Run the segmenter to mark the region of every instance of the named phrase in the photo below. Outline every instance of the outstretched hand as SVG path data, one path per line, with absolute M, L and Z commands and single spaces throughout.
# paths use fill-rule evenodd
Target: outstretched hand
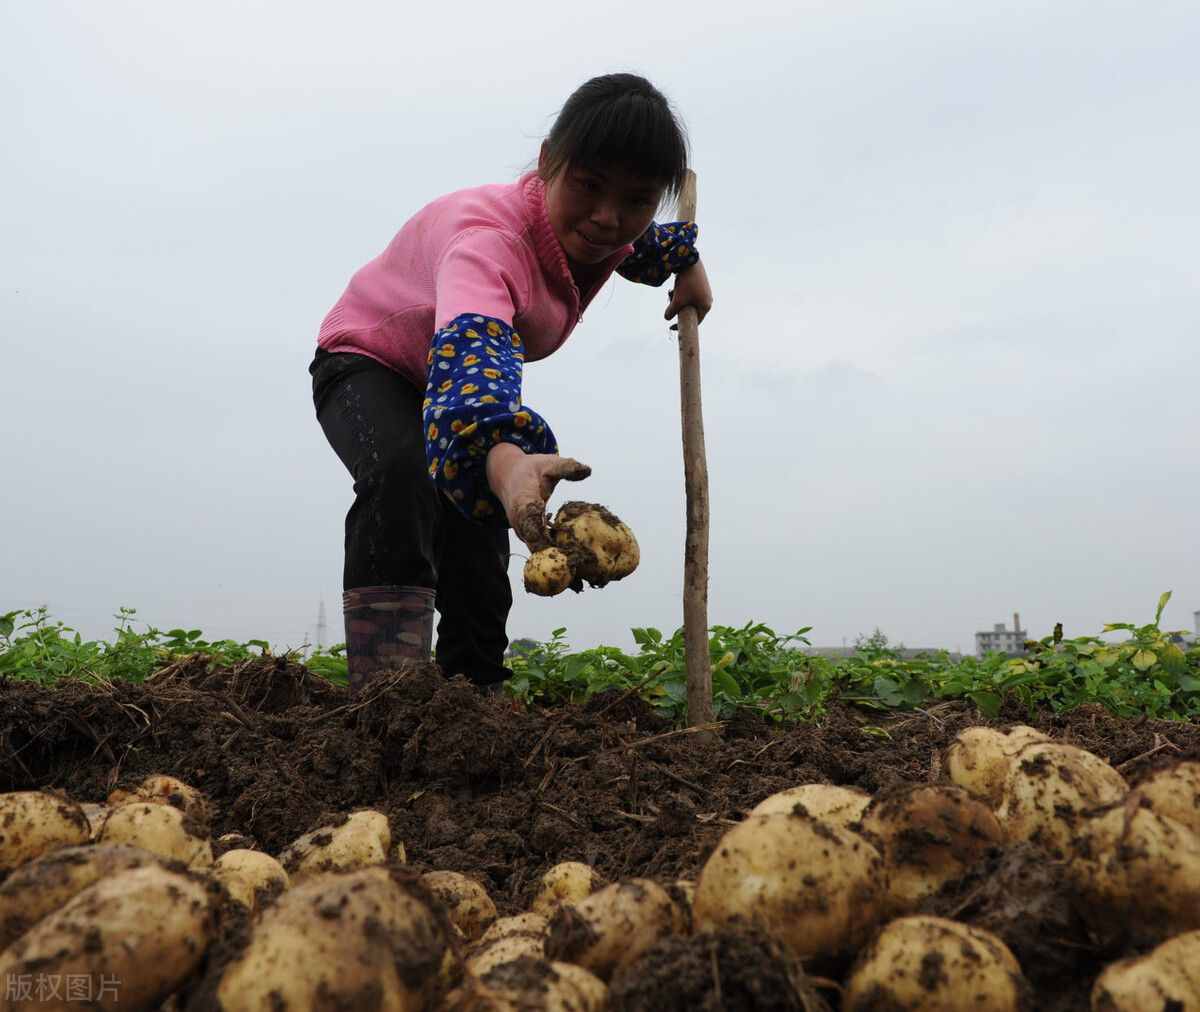
M 591 476 L 591 468 L 579 461 L 554 454 L 527 454 L 513 443 L 499 443 L 487 453 L 486 472 L 488 484 L 503 506 L 509 522 L 517 536 L 534 552 L 550 545 L 546 521 L 546 504 L 560 480 L 579 481 Z

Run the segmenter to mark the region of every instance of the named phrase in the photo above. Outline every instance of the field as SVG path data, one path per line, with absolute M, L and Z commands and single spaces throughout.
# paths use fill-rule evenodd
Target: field
M 719 726 L 701 734 L 679 726 L 668 666 L 658 666 L 672 639 L 645 632 L 643 657 L 618 681 L 603 651 L 572 663 L 563 644 L 543 644 L 517 665 L 516 697 L 486 698 L 428 664 L 391 676 L 365 697 L 351 702 L 344 687 L 288 655 L 273 657 L 261 650 L 163 651 L 164 635 L 125 645 L 147 651 L 152 673 L 138 677 L 31 677 L 29 630 L 20 641 L 10 616 L 8 664 L 23 643 L 25 675 L 0 682 L 0 791 L 58 790 L 79 801 L 98 802 L 152 774 L 167 773 L 202 791 L 212 803 L 211 837 L 244 833 L 250 845 L 275 856 L 300 835 L 361 807 L 383 811 L 412 871 L 454 870 L 482 882 L 502 917 L 529 909 L 544 872 L 563 860 L 586 862 L 608 880 L 694 881 L 723 835 L 769 794 L 803 783 L 846 784 L 880 796 L 908 784 L 944 783 L 946 749 L 965 726 L 1028 724 L 1106 759 L 1130 784 L 1178 759 L 1200 759 L 1200 725 L 1193 718 L 1199 657 L 1192 650 L 1173 671 L 1120 673 L 1158 634 L 1158 660 L 1166 658 L 1156 624 L 1122 630 L 1147 641 L 1106 667 L 1114 684 L 1096 684 L 1105 704 L 1060 700 L 1086 682 L 1087 642 L 1047 637 L 1043 664 L 997 659 L 983 683 L 952 695 L 925 669 L 888 662 L 886 643 L 863 644 L 862 665 L 875 664 L 870 682 L 794 659 L 795 669 L 774 692 L 746 674 L 722 694 Z M 991 849 L 964 876 L 927 901 L 924 909 L 993 931 L 1010 946 L 1031 989 L 1025 1008 L 1088 1010 L 1091 984 L 1104 966 L 1157 940 L 1100 919 L 1074 888 L 1063 864 L 1022 844 Z M 713 934 L 702 948 L 664 945 L 614 978 L 608 1007 L 616 1009 L 835 1009 L 854 954 L 814 961 L 806 985 L 776 945 L 749 929 Z M 225 903 L 216 940 L 164 1008 L 213 1008 L 212 982 L 248 936 L 248 919 Z M 722 672 L 771 667 L 792 644 L 754 627 L 763 656 L 751 657 L 746 638 Z M 84 648 L 42 621 L 44 661 Z M 1138 692 L 1171 718 L 1113 713 L 1113 698 L 1130 710 Z M 1078 684 L 1049 683 L 1067 642 Z M 714 644 L 714 662 L 721 664 L 736 629 Z M 820 676 L 830 681 L 819 693 L 805 690 Z M 1000 685 L 1036 670 L 1043 678 Z M 805 711 L 810 720 L 793 720 L 786 708 Z M 328 655 L 312 666 L 330 671 Z

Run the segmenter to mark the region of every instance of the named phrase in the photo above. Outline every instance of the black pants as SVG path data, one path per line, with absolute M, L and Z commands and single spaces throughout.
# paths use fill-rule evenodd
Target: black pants
M 366 356 L 318 351 L 310 367 L 317 418 L 331 446 L 353 478 L 355 499 L 346 516 L 343 589 L 384 585 L 434 587 L 439 620 L 436 659 L 447 675 L 462 673 L 481 685 L 500 681 L 512 675 L 502 662 L 507 645 L 506 622 L 513 600 L 507 572 L 509 556 L 508 526 L 502 517 L 483 524 L 464 517 L 434 486 L 428 475 L 421 409 L 423 393 L 403 377 Z

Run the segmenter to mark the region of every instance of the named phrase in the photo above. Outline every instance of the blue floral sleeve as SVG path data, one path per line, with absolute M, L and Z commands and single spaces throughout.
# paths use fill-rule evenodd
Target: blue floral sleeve
M 676 273 L 698 262 L 700 256 L 695 246 L 699 227 L 693 222 L 672 222 L 663 224 L 652 222 L 646 232 L 634 242 L 634 251 L 617 267 L 617 273 L 628 280 L 657 287 L 662 285 L 671 274 Z
M 429 473 L 436 486 L 466 515 L 481 520 L 504 513 L 499 502 L 487 486 L 485 466 L 487 451 L 499 442 L 511 442 L 527 453 L 558 453 L 557 441 L 543 418 L 520 402 L 524 354 L 520 335 L 502 319 L 462 313 L 436 332 L 428 358 L 428 380 L 422 413 Z

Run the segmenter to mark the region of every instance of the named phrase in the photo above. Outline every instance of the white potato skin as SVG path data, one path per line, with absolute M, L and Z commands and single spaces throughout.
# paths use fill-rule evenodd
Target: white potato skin
M 1080 821 L 1088 810 L 1121 800 L 1128 792 L 1127 784 L 1118 772 L 1101 758 L 1083 749 L 1066 744 L 1050 742 L 1029 744 L 1013 757 L 1005 783 L 1003 800 L 997 814 L 1011 842 L 1030 841 L 1059 859 L 1068 853 Z
M 0 885 L 0 952 L 44 917 L 66 904 L 70 899 L 100 879 L 119 872 L 142 867 L 160 865 L 160 857 L 140 848 L 122 844 L 73 846 L 54 850 L 20 866 Z
M 1196 833 L 1200 833 L 1200 761 L 1182 761 L 1154 773 L 1139 783 L 1133 792 L 1140 798 L 1145 798 L 1156 812 L 1172 819 Z
M 286 848 L 279 856 L 279 862 L 287 872 L 293 885 L 324 872 L 355 870 L 385 863 L 391 844 L 391 833 L 387 818 L 383 813 L 371 810 L 353 812 L 341 825 L 321 827 L 304 834 Z
M 548 927 L 548 918 L 540 914 L 529 912 L 498 919 L 487 929 L 479 940 L 481 947 L 508 935 L 517 934 L 526 934 L 540 936 L 544 936 Z
M 197 968 L 215 933 L 211 892 L 198 877 L 169 871 L 157 865 L 118 872 L 84 889 L 58 911 L 45 917 L 0 955 L 0 980 L 15 980 L 25 976 L 89 977 L 92 999 L 98 999 L 86 1007 L 111 1011 L 150 1009 L 176 989 Z M 82 1007 L 64 988 L 57 998 L 30 1004 L 16 1002 L 0 1004 L 0 1010 L 32 1007 L 41 1012 L 66 1012 Z
M 420 881 L 445 905 L 451 921 L 468 941 L 476 941 L 495 920 L 497 915 L 496 906 L 482 885 L 462 874 L 451 871 L 433 871 L 422 876 Z
M 315 875 L 285 892 L 254 923 L 246 949 L 224 970 L 215 995 L 221 1012 L 266 1012 L 276 1009 L 372 1008 L 378 1012 L 426 1012 L 448 944 L 442 921 L 415 892 L 395 880 L 387 868 L 375 866 L 350 872 Z
M 609 885 L 575 904 L 564 904 L 551 917 L 545 944 L 547 959 L 575 963 L 607 982 L 616 969 L 633 961 L 663 937 L 686 932 L 688 926 L 684 914 L 665 889 L 652 880 L 633 879 Z
M 211 817 L 211 807 L 206 797 L 197 789 L 174 777 L 164 774 L 152 774 L 131 790 L 117 790 L 110 793 L 107 803 L 111 809 L 133 802 L 144 802 L 170 805 L 190 816 L 195 824 L 203 827 L 202 832 L 208 834 Z
M 568 557 L 564 552 L 557 548 L 551 547 L 533 553 L 527 561 L 523 569 L 523 579 L 525 590 L 539 596 L 555 596 L 568 588 L 573 578 Z
M 450 1012 L 604 1012 L 607 1006 L 608 989 L 605 983 L 583 968 L 573 964 L 526 957 L 520 965 L 503 964 L 489 971 L 484 976 L 469 978 L 460 989 L 449 996 L 444 1007 Z
M 756 816 L 791 813 L 797 804 L 801 804 L 809 815 L 840 828 L 846 828 L 861 817 L 871 799 L 870 795 L 855 788 L 822 784 L 805 784 L 783 790 L 767 797 L 750 811 L 749 816 Z
M 1083 821 L 1066 869 L 1077 889 L 1087 900 L 1082 909 L 1097 935 L 1113 932 L 1137 944 L 1155 944 L 1172 935 L 1200 929 L 1200 836 L 1173 820 L 1159 814 L 1135 796 L 1096 812 Z
M 213 862 L 210 875 L 224 886 L 232 898 L 253 913 L 269 898 L 273 898 L 290 886 L 288 874 L 276 859 L 262 852 L 246 849 L 234 849 L 224 853 Z
M 966 728 L 958 734 L 946 753 L 946 768 L 951 781 L 991 807 L 998 808 L 1003 798 L 1004 786 L 1013 757 L 1029 744 L 1052 741 L 1048 736 L 1028 726 L 1016 725 L 1006 733 L 984 726 Z
M 823 823 L 802 813 L 750 817 L 729 831 L 718 844 L 701 873 L 696 889 L 693 911 L 696 932 L 753 923 L 780 942 L 801 960 L 847 953 L 857 949 L 885 913 L 887 897 L 887 869 L 875 848 L 860 836 Z
M 611 523 L 605 516 L 605 511 L 593 504 L 570 502 L 563 505 L 555 516 L 552 525 L 553 536 L 557 546 L 575 560 L 574 573 L 596 586 L 627 577 L 636 569 L 640 561 L 640 549 L 632 530 L 624 522 Z M 581 558 L 572 550 L 576 546 L 584 547 L 591 556 Z
M 1091 996 L 1092 1012 L 1145 1012 L 1149 1010 L 1175 1009 L 1179 1012 L 1193 1012 L 1200 1009 L 1200 931 L 1191 931 L 1166 941 L 1144 956 L 1122 960 L 1107 967 L 1095 982 Z
M 165 804 L 137 802 L 122 805 L 110 811 L 100 829 L 97 839 L 98 843 L 124 843 L 139 847 L 166 858 L 181 861 L 192 868 L 203 869 L 214 863 L 211 841 L 205 836 L 195 835 L 191 830 L 193 824 L 181 810 Z
M 523 957 L 542 958 L 545 954 L 544 936 L 528 933 L 513 933 L 480 945 L 467 959 L 465 965 L 468 972 L 478 977 L 482 977 L 496 967 Z
M 993 934 L 948 919 L 916 916 L 897 919 L 888 924 L 859 958 L 844 988 L 843 1012 L 871 1012 L 882 1007 L 892 1012 L 1014 1012 L 1024 1009 L 1028 987 L 1010 950 Z
M 0 794 L 0 873 L 8 872 L 39 855 L 58 848 L 87 843 L 91 834 L 89 821 L 78 804 L 45 792 L 35 791 L 24 791 Z
M 561 904 L 579 902 L 606 884 L 591 866 L 581 862 L 567 861 L 554 865 L 541 878 L 539 890 L 531 906 L 531 912 L 549 918 Z
M 881 794 L 871 801 L 861 819 L 861 828 L 872 840 L 880 840 L 883 858 L 889 869 L 889 913 L 894 916 L 915 910 L 922 900 L 938 891 L 944 884 L 960 877 L 991 848 L 1002 845 L 1006 839 L 1004 829 L 989 807 L 970 796 L 966 790 L 952 785 L 929 785 L 905 788 Z

